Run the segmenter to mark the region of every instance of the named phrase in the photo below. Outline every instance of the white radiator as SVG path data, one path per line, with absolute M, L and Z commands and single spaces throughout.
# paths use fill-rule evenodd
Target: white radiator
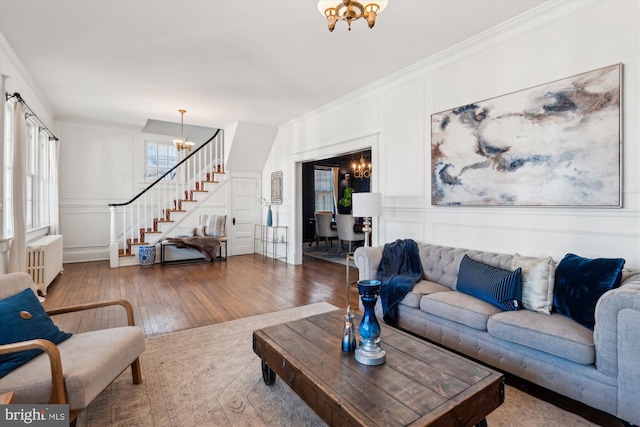
M 42 295 L 46 295 L 47 289 L 49 285 L 63 269 L 63 235 L 48 235 L 27 245 L 27 273 L 31 275 L 36 288 Z

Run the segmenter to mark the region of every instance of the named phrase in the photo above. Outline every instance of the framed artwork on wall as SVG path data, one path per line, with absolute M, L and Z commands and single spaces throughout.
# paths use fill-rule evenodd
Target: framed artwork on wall
M 283 185 L 282 181 L 283 177 L 283 171 L 272 172 L 271 179 L 271 204 L 276 205 L 282 205 L 282 193 Z
M 432 205 L 449 206 L 565 206 L 618 208 L 622 206 L 621 187 L 621 146 L 622 142 L 621 119 L 621 91 L 622 63 L 610 66 L 512 93 L 433 114 L 431 118 L 431 153 Z

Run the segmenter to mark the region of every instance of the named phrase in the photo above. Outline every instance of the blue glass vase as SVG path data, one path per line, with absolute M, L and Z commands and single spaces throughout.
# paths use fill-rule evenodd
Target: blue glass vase
M 367 365 L 378 365 L 383 364 L 386 360 L 386 353 L 380 346 L 380 339 L 381 329 L 375 314 L 374 309 L 380 290 L 381 282 L 377 280 L 362 280 L 358 282 L 358 288 L 364 308 L 364 312 L 362 320 L 359 327 L 360 339 L 360 347 L 356 349 L 355 358 L 359 363 Z
M 272 211 L 270 207 L 269 208 L 267 214 L 267 218 L 266 225 L 270 227 L 272 226 L 273 219 L 272 218 Z

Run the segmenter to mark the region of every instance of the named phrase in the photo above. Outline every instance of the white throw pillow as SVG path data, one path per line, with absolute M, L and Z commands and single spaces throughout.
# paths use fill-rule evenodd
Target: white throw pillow
M 520 268 L 522 269 L 522 305 L 526 309 L 549 315 L 552 309 L 553 303 L 554 279 L 556 266 L 551 257 L 543 258 L 524 257 L 516 253 L 513 258 L 511 268 L 513 270 Z
M 211 215 L 209 218 L 208 224 L 205 230 L 205 235 L 213 237 L 226 237 L 226 215 Z
M 202 225 L 200 226 L 195 227 L 195 233 L 194 231 L 195 236 L 202 237 L 206 236 L 205 235 L 205 231 L 204 233 L 205 226 Z

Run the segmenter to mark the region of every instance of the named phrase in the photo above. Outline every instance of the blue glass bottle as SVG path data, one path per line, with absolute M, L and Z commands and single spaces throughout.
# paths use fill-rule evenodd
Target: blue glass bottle
M 350 306 L 348 306 L 346 315 L 345 316 L 345 321 L 343 334 L 342 345 L 342 350 L 346 352 L 350 352 L 356 350 L 356 338 L 354 322 L 354 316 Z

